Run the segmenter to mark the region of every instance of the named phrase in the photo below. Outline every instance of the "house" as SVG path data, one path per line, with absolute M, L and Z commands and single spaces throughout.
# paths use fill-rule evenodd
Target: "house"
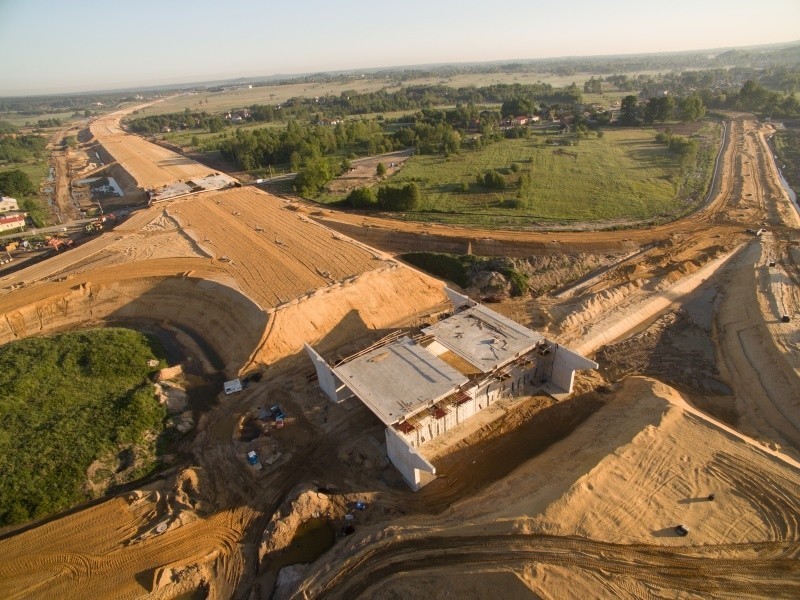
M 11 211 L 18 211 L 19 209 L 17 200 L 13 198 L 9 197 L 2 196 L 0 199 L 0 213 Z
M 15 213 L 13 214 L 3 214 L 0 218 L 0 231 L 6 231 L 20 228 L 25 229 L 25 213 Z
M 529 121 L 529 117 L 525 116 L 517 116 L 512 119 L 513 124 L 518 127 L 521 127 L 527 125 Z

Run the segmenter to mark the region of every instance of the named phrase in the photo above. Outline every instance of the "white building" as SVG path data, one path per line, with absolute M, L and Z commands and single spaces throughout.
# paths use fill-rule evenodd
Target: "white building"
M 6 231 L 25 227 L 25 213 L 16 213 L 12 215 L 4 215 L 0 216 L 0 231 Z
M 18 211 L 19 209 L 17 200 L 10 197 L 0 196 L 0 213 L 4 212 L 13 211 Z
M 386 426 L 387 455 L 415 492 L 435 478 L 436 469 L 425 456 L 426 444 L 456 428 L 464 421 L 505 396 L 529 395 L 541 390 L 560 400 L 572 392 L 575 370 L 597 368 L 597 364 L 527 328 L 447 288 L 455 309 L 453 315 L 426 328 L 412 337 L 398 334 L 390 336 L 331 367 L 309 344 L 305 347 L 315 366 L 320 386 L 332 401 L 337 403 L 353 396 L 358 397 Z

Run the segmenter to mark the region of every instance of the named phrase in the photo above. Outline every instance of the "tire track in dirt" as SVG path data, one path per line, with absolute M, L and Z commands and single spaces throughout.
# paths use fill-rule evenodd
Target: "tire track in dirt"
M 800 520 L 796 508 L 796 483 L 788 480 L 773 472 L 768 478 L 761 470 L 735 456 L 725 453 L 717 453 L 708 468 L 716 476 L 729 485 L 732 492 L 749 502 L 770 529 L 770 538 L 777 540 L 797 540 L 800 533 Z M 729 531 L 736 527 L 735 522 Z
M 495 564 L 519 567 L 532 563 L 539 563 L 581 568 L 597 572 L 626 576 L 648 584 L 657 584 L 666 588 L 705 594 L 719 592 L 789 597 L 800 593 L 800 564 L 797 560 L 800 544 L 793 542 L 771 542 L 759 544 L 708 546 L 666 549 L 648 545 L 619 545 L 581 538 L 512 534 L 503 536 L 491 535 L 469 536 L 439 536 L 409 540 L 394 539 L 359 550 L 342 568 L 329 573 L 315 575 L 316 582 L 297 593 L 295 597 L 332 598 L 358 598 L 375 585 L 397 572 L 410 573 L 430 571 L 449 566 L 458 566 L 467 569 Z
M 255 189 L 237 189 L 176 202 L 171 207 L 172 213 L 197 243 L 223 249 L 227 262 L 223 267 L 236 278 L 247 294 L 254 298 L 266 309 L 330 285 L 333 280 L 341 280 L 378 267 L 372 255 L 356 244 L 336 239 L 327 231 L 315 223 L 306 221 L 294 212 L 286 210 L 284 203 Z M 331 277 L 325 277 L 320 273 L 328 273 Z

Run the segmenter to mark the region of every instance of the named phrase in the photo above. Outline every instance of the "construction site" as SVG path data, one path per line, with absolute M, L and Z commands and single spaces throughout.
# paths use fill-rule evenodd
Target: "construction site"
M 425 456 L 425 444 L 450 433 L 450 445 L 461 441 L 459 425 L 501 398 L 528 396 L 544 392 L 562 400 L 573 391 L 575 370 L 594 368 L 598 365 L 452 290 L 446 289 L 454 309 L 453 314 L 423 329 L 412 338 L 397 332 L 331 366 L 307 344 L 306 349 L 315 366 L 320 386 L 331 401 L 337 403 L 356 396 L 386 425 L 386 454 L 415 492 L 434 479 L 436 468 Z
M 413 223 L 320 208 L 296 198 L 279 198 L 124 131 L 119 121 L 138 106 L 95 118 L 65 165 L 64 178 L 112 177 L 134 209 L 73 248 L 58 240 L 52 257 L 15 271 L 0 271 L 0 342 L 111 323 L 157 331 L 178 349 L 185 395 L 197 394 L 194 407 L 174 409 L 187 434 L 163 471 L 145 481 L 57 516 L 0 531 L 0 595 L 5 598 L 379 598 L 651 597 L 788 598 L 800 596 L 800 248 L 800 216 L 782 186 L 765 138 L 774 128 L 748 114 L 729 113 L 708 200 L 699 210 L 676 221 L 648 228 L 600 231 L 487 231 Z M 488 306 L 395 258 L 410 248 L 509 257 L 564 255 L 602 265 L 535 298 L 523 295 Z M 242 383 L 225 394 L 223 380 Z

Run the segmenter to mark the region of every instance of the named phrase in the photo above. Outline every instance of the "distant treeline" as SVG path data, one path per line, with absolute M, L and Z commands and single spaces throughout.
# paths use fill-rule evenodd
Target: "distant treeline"
M 518 98 L 528 98 L 539 103 L 571 105 L 581 101 L 581 92 L 575 84 L 562 89 L 556 89 L 548 84 L 539 83 L 535 84 L 498 84 L 482 87 L 464 87 L 456 89 L 442 85 L 404 87 L 392 92 L 385 90 L 362 93 L 346 91 L 337 96 L 329 95 L 316 98 L 297 97 L 277 105 L 253 105 L 236 113 L 243 122 L 268 122 L 292 119 L 309 119 L 316 122 L 326 119 L 337 119 L 348 116 L 400 111 L 407 111 L 446 105 L 467 104 L 499 104 Z M 192 112 L 187 110 L 183 112 L 137 118 L 128 121 L 128 127 L 136 133 L 153 134 L 166 129 L 196 129 L 221 130 L 225 123 L 221 116 L 200 112 Z
M 227 124 L 226 120 L 220 115 L 214 115 L 204 112 L 192 112 L 187 109 L 183 112 L 149 116 L 134 119 L 127 122 L 128 128 L 135 133 L 152 135 L 166 130 L 189 129 L 208 130 L 215 133 L 223 130 Z
M 109 93 L 107 94 L 75 94 L 55 96 L 37 96 L 0 98 L 0 113 L 16 113 L 22 115 L 42 115 L 59 112 L 64 112 L 95 107 L 97 102 L 107 106 L 115 106 L 124 101 L 132 101 L 136 98 L 129 93 Z
M 450 124 L 443 122 L 432 124 L 421 118 L 391 133 L 376 120 L 362 120 L 343 122 L 335 126 L 305 125 L 293 120 L 289 121 L 285 129 L 267 128 L 251 130 L 237 129 L 233 136 L 221 138 L 216 147 L 226 159 L 231 161 L 244 170 L 252 170 L 278 164 L 289 164 L 293 171 L 299 169 L 309 160 L 325 156 L 337 155 L 343 158 L 383 153 L 416 146 L 418 152 L 431 153 L 457 152 L 460 148 L 461 136 Z
M 800 65 L 800 44 L 773 47 L 734 49 L 716 54 L 707 51 L 595 57 L 578 57 L 524 60 L 508 62 L 429 66 L 400 69 L 380 69 L 371 71 L 340 73 L 321 73 L 264 82 L 252 82 L 256 86 L 277 85 L 291 83 L 338 83 L 368 79 L 380 79 L 395 83 L 424 78 L 443 78 L 473 74 L 516 73 L 553 74 L 559 76 L 586 74 L 593 75 L 611 73 L 653 71 L 671 71 L 711 69 L 728 70 L 746 65 L 750 70 L 790 67 Z

